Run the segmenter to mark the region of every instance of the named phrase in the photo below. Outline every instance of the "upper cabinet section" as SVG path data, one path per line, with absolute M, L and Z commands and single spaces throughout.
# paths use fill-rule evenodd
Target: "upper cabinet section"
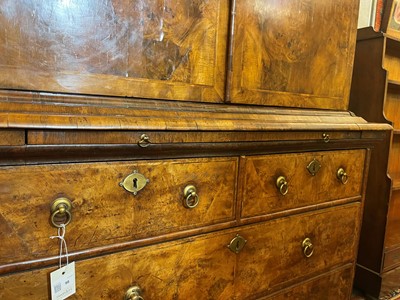
M 347 109 L 355 45 L 358 7 L 358 0 L 306 0 L 302 1 L 284 0 L 236 0 L 233 17 L 234 31 L 232 47 L 232 62 L 230 96 L 230 102 L 262 105 L 334 109 Z
M 82 94 L 120 96 L 213 102 L 223 102 L 225 89 L 225 69 L 229 15 L 229 4 L 227 0 L 154 0 L 150 1 L 138 0 L 64 0 L 48 1 L 26 0 L 2 0 L 0 6 L 0 88 Z
M 37 91 L 72 94 L 97 95 L 202 102 L 251 104 L 274 106 L 347 110 L 355 44 L 358 6 L 358 0 L 181 0 L 41 0 L 1 0 L 0 8 L 0 89 L 7 90 Z

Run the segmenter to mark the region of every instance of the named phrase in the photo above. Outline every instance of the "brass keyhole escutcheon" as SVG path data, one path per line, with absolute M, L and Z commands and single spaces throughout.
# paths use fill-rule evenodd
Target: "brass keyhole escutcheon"
M 137 195 L 137 193 L 145 187 L 149 181 L 145 176 L 139 173 L 137 172 L 139 171 L 134 170 L 132 174 L 129 175 L 121 182 L 118 184 L 122 187 L 127 191 L 132 193 L 133 195 Z
M 319 171 L 321 167 L 321 166 L 320 162 L 316 159 L 315 158 L 307 165 L 307 169 L 312 176 L 315 176 Z
M 229 249 L 233 252 L 237 254 L 242 250 L 247 242 L 243 237 L 238 234 L 237 234 L 235 238 L 232 239 L 228 246 Z

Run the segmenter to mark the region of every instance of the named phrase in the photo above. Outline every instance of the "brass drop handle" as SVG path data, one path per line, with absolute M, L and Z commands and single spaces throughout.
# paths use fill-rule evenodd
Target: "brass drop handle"
M 63 225 L 66 226 L 70 223 L 72 219 L 72 215 L 71 211 L 72 205 L 70 200 L 64 197 L 60 197 L 53 201 L 53 202 L 50 209 L 51 213 L 51 217 L 50 218 L 51 222 L 54 227 L 61 228 Z M 62 221 L 57 221 L 57 219 L 62 219 Z
M 151 143 L 150 138 L 147 134 L 143 134 L 140 136 L 140 140 L 138 141 L 138 145 L 143 148 L 144 148 L 148 147 Z
M 338 179 L 341 183 L 345 185 L 346 183 L 347 185 L 348 180 L 348 176 L 344 169 L 343 168 L 339 168 L 337 171 L 337 175 L 336 173 Z
M 282 195 L 286 195 L 288 192 L 288 182 L 287 182 L 285 177 L 283 176 L 279 176 L 276 181 L 276 185 L 279 191 Z
M 313 245 L 310 238 L 307 238 L 303 240 L 302 244 L 303 254 L 308 258 L 312 256 L 314 251 Z
M 142 292 L 139 286 L 132 286 L 134 287 L 130 287 L 126 292 L 124 298 L 124 300 L 143 300 L 145 299 L 141 296 Z
M 199 196 L 198 196 L 196 187 L 193 185 L 189 185 L 184 188 L 184 197 L 183 204 L 185 208 L 193 209 L 194 208 L 199 204 Z

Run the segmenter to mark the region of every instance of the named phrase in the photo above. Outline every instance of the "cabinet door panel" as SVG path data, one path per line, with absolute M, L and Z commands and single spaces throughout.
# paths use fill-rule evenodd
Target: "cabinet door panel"
M 112 95 L 215 102 L 223 100 L 226 44 L 226 35 L 228 19 L 227 1 L 214 0 L 182 1 L 165 0 L 143 1 L 136 0 L 82 1 L 63 1 L 7 0 L 0 3 L 0 66 L 2 71 L 0 77 L 0 88 L 75 93 Z
M 346 109 L 347 107 L 354 53 L 358 7 L 358 1 L 352 0 L 328 1 L 312 0 L 302 1 L 246 0 L 236 1 L 233 43 L 233 62 L 231 94 L 231 102 L 278 106 L 304 107 L 338 109 Z

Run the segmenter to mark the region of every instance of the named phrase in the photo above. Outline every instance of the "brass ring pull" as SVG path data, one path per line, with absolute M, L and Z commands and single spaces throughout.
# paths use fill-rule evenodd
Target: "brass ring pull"
M 70 223 L 72 219 L 72 215 L 71 211 L 72 205 L 69 199 L 68 199 L 64 197 L 60 197 L 62 198 L 58 198 L 52 203 L 51 208 L 51 222 L 54 227 L 61 228 L 63 224 L 65 226 L 66 226 Z M 63 222 L 61 222 L 57 221 L 57 218 L 63 218 Z
M 283 176 L 279 176 L 276 181 L 276 185 L 279 190 L 279 191 L 283 196 L 287 194 L 288 192 L 288 182 L 287 182 L 285 177 Z
M 185 208 L 189 208 L 191 209 L 196 207 L 199 203 L 199 196 L 198 196 L 196 187 L 192 185 L 189 185 L 184 188 L 184 199 L 183 204 Z
M 146 134 L 142 134 L 140 137 L 140 141 L 139 139 L 138 145 L 143 148 L 144 148 L 148 147 L 151 143 L 149 136 Z
M 310 239 L 311 238 L 307 238 L 302 241 L 303 254 L 306 255 L 304 256 L 308 258 L 312 256 L 314 251 L 313 245 Z
M 132 286 L 134 287 L 130 287 L 126 292 L 124 298 L 124 300 L 143 300 L 145 299 L 141 296 L 142 292 L 139 286 Z
M 328 143 L 330 140 L 330 136 L 328 135 L 330 134 L 324 133 L 323 132 L 322 137 L 325 143 Z
M 348 180 L 348 176 L 344 169 L 343 168 L 339 168 L 337 171 L 337 175 L 336 173 L 338 179 L 341 183 L 345 185 L 346 183 L 347 185 Z

